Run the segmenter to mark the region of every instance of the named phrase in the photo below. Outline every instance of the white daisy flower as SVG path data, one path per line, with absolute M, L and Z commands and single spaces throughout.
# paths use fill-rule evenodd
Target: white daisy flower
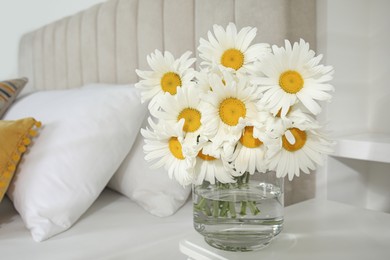
M 257 95 L 253 95 L 254 88 L 248 85 L 248 82 L 243 78 L 237 82 L 227 79 L 223 82 L 219 76 L 214 75 L 212 82 L 212 91 L 210 91 L 202 97 L 205 103 L 203 116 L 201 121 L 204 126 L 204 132 L 208 134 L 208 136 L 212 136 L 211 140 L 216 148 L 220 146 L 225 142 L 230 143 L 236 143 L 241 136 L 241 132 L 246 123 L 255 121 L 258 117 L 258 112 L 256 106 L 258 99 Z
M 283 134 L 277 139 L 275 144 L 269 146 L 269 170 L 272 170 L 276 171 L 277 177 L 283 177 L 288 175 L 289 180 L 292 180 L 294 176 L 299 176 L 301 171 L 307 174 L 316 169 L 316 164 L 322 165 L 324 155 L 330 154 L 332 151 L 331 147 L 332 143 L 322 134 L 315 128 L 307 126 L 303 127 L 299 126 L 290 127 L 286 128 Z
M 197 80 L 196 86 L 202 91 L 206 93 L 211 90 L 212 92 L 213 84 L 216 74 L 224 85 L 226 84 L 226 81 L 232 81 L 239 82 L 238 77 L 229 72 L 225 70 L 220 70 L 216 67 L 212 68 L 203 69 L 200 71 L 195 71 L 195 76 Z
M 230 161 L 234 162 L 235 171 L 234 176 L 240 176 L 246 172 L 249 172 L 251 175 L 255 173 L 255 171 L 260 172 L 265 172 L 267 169 L 267 164 L 265 158 L 269 136 L 267 128 L 267 124 L 272 116 L 269 112 L 259 109 L 258 108 L 257 118 L 250 120 L 243 126 L 240 139 L 238 141 L 234 146 L 233 152 L 231 157 L 228 157 Z
M 191 82 L 194 77 L 194 70 L 190 68 L 195 61 L 195 58 L 190 58 L 191 52 L 184 53 L 179 59 L 175 59 L 171 53 L 165 50 L 164 56 L 160 51 L 156 50 L 154 52 L 147 56 L 147 61 L 152 71 L 146 71 L 136 70 L 137 75 L 142 78 L 135 86 L 141 90 L 141 101 L 144 102 L 150 100 L 149 107 L 150 110 L 157 110 L 159 105 L 158 101 L 162 94 L 167 93 L 174 95 L 177 93 L 177 88 L 178 88 L 184 85 L 189 85 L 194 84 Z
M 209 70 L 207 69 L 202 69 L 199 71 L 195 71 L 196 85 L 197 88 L 201 91 L 205 93 L 207 93 L 210 89 L 211 91 L 211 86 L 209 74 Z
M 244 27 L 238 33 L 235 24 L 229 23 L 225 31 L 223 27 L 218 25 L 213 26 L 214 35 L 210 30 L 208 33 L 208 41 L 202 38 L 200 40 L 200 44 L 198 48 L 200 57 L 204 60 L 201 64 L 210 68 L 216 65 L 221 66 L 230 71 L 240 73 L 244 73 L 249 69 L 249 65 L 260 58 L 266 53 L 270 51 L 268 44 L 262 43 L 249 46 L 255 37 L 257 29 L 250 27 Z
M 285 44 L 285 48 L 282 47 L 272 46 L 273 53 L 268 54 L 258 63 L 256 63 L 257 70 L 261 71 L 265 76 L 256 77 L 253 81 L 264 94 L 262 100 L 274 115 L 281 109 L 281 115 L 285 117 L 290 106 L 294 105 L 298 100 L 312 113 L 316 115 L 322 110 L 317 101 L 331 100 L 331 95 L 326 91 L 334 91 L 333 85 L 326 83 L 332 79 L 333 69 L 331 66 L 324 66 L 319 64 L 323 55 L 315 56 L 315 52 L 309 49 L 309 44 L 302 40 L 292 46 L 286 39 Z
M 182 146 L 183 135 L 182 128 L 185 120 L 181 120 L 179 124 L 172 126 L 168 124 L 156 124 L 150 117 L 148 121 L 151 128 L 141 129 L 141 133 L 145 139 L 144 151 L 146 155 L 144 160 L 151 161 L 155 161 L 150 167 L 154 169 L 164 167 L 168 172 L 170 178 L 174 178 L 182 185 L 187 185 L 192 183 L 194 177 L 193 172 L 194 166 L 191 159 L 183 155 Z
M 274 137 L 278 137 L 279 133 L 284 132 L 287 127 L 295 125 L 302 126 L 312 126 L 319 129 L 319 125 L 317 122 L 305 108 L 299 102 L 289 108 L 285 116 L 281 116 L 281 109 L 274 115 L 269 117 L 267 123 L 266 122 L 268 132 L 272 132 Z
M 254 137 L 254 126 L 246 126 L 243 131 L 241 137 L 237 143 L 235 149 L 233 156 L 232 156 L 236 173 L 235 175 L 240 176 L 246 172 L 248 172 L 252 175 L 256 172 L 265 172 L 267 169 L 267 164 L 265 159 L 266 147 L 264 143 L 266 139 L 265 133 L 260 134 L 264 138 L 258 138 Z
M 185 139 L 187 143 L 191 142 L 191 143 L 196 146 L 197 138 L 202 132 L 202 126 L 201 122 L 202 114 L 202 105 L 203 103 L 200 98 L 202 92 L 199 88 L 195 87 L 188 87 L 184 86 L 177 90 L 177 94 L 174 96 L 166 94 L 160 100 L 160 104 L 161 110 L 152 112 L 152 115 L 160 120 L 166 124 L 177 124 L 180 120 L 184 119 L 184 124 L 182 130 L 184 133 Z
M 234 183 L 235 181 L 232 175 L 233 170 L 231 165 L 226 160 L 221 157 L 221 153 L 218 149 L 214 149 L 212 143 L 207 141 L 203 142 L 201 141 L 191 152 L 192 154 L 187 155 L 196 160 L 195 165 L 194 172 L 196 175 L 194 178 L 194 184 L 199 185 L 205 180 L 214 185 L 216 180 L 222 183 Z

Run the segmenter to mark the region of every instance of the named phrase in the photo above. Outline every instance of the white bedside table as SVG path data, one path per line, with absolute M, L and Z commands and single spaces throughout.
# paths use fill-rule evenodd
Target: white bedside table
M 323 260 L 343 259 L 348 260 L 390 260 L 390 214 L 367 210 L 335 202 L 322 200 L 309 200 L 285 208 L 285 222 L 283 231 L 269 246 L 259 251 L 238 253 L 222 251 L 209 246 L 195 230 L 185 239 L 180 242 L 180 251 L 190 259 L 203 260 L 245 260 L 254 259 Z

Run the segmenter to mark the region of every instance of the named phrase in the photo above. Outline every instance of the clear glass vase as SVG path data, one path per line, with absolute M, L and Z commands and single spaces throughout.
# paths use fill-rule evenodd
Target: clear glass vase
M 262 248 L 270 243 L 272 239 L 280 233 L 283 226 L 284 194 L 284 178 L 277 178 L 274 172 L 262 173 L 256 173 L 253 176 L 247 173 L 237 178 L 237 182 L 232 184 L 225 184 L 219 183 L 211 184 L 205 180 L 202 185 L 193 185 L 193 209 L 194 227 L 198 232 L 204 236 L 206 242 L 212 246 L 222 250 L 235 251 L 250 251 Z

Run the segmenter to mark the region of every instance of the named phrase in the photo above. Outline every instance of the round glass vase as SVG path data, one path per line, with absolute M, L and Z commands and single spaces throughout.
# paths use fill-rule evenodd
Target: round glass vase
M 193 218 L 195 230 L 204 236 L 206 242 L 213 247 L 224 250 L 233 251 L 251 251 L 261 249 L 270 243 L 272 239 L 280 233 L 283 227 L 284 193 L 284 178 L 277 178 L 275 172 L 260 173 L 256 172 L 252 175 L 246 173 L 241 176 L 236 178 L 236 183 L 224 184 L 217 182 L 214 184 L 205 181 L 200 185 L 193 185 L 192 189 L 193 195 Z

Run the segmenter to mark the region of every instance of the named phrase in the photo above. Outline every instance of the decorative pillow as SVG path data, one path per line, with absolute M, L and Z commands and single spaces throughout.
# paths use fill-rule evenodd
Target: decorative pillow
M 27 78 L 22 78 L 18 79 L 14 79 L 0 82 L 0 118 L 1 118 L 7 109 L 26 84 L 27 84 L 28 80 Z
M 149 169 L 150 165 L 145 161 L 143 149 L 144 139 L 139 132 L 132 149 L 118 170 L 109 183 L 109 187 L 127 196 L 141 206 L 150 213 L 160 217 L 165 217 L 173 214 L 185 203 L 190 193 L 191 189 L 189 186 L 185 188 L 173 180 L 169 178 L 166 170 L 162 168 L 155 170 Z M 145 127 L 148 118 L 146 117 L 142 126 Z
M 27 147 L 31 142 L 30 138 L 36 135 L 38 133 L 33 129 L 36 127 L 40 127 L 40 122 L 38 122 L 33 118 L 26 118 L 15 121 L 8 121 L 0 120 L 0 190 L 0 202 L 1 202 L 12 178 L 23 153 L 26 151 Z
M 24 156 L 24 162 L 23 167 L 11 184 L 7 193 L 32 235 L 35 241 L 42 241 L 71 227 L 77 220 L 91 205 L 102 191 L 129 151 L 135 139 L 146 112 L 146 107 L 140 104 L 138 90 L 128 85 L 119 86 L 96 84 L 77 89 L 45 91 L 31 94 L 17 100 L 6 114 L 4 118 L 11 119 L 31 115 L 42 120 L 45 124 L 41 131 L 41 136 L 36 141 L 32 150 Z

